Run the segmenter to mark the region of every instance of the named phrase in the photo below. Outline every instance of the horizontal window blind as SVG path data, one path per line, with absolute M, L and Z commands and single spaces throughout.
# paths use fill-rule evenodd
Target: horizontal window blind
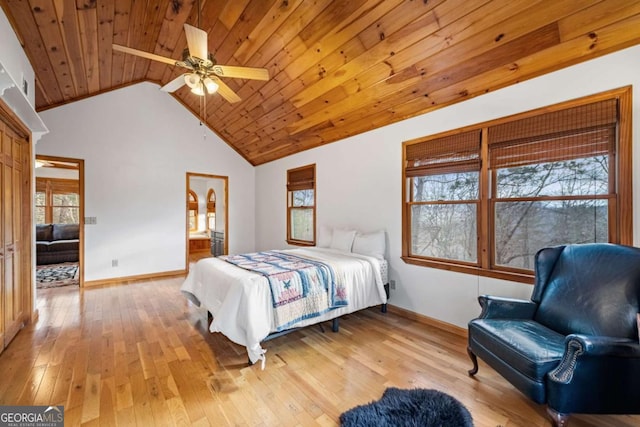
M 405 172 L 407 177 L 412 177 L 428 175 L 435 175 L 458 172 L 464 172 L 480 170 L 480 152 L 481 130 L 470 131 L 406 145 L 405 150 L 406 161 Z
M 301 168 L 293 169 L 287 171 L 287 187 L 288 191 L 306 190 L 315 188 L 315 165 L 309 165 Z
M 617 99 L 611 99 L 553 112 L 545 113 L 488 128 L 489 158 L 489 167 L 493 169 L 515 167 L 548 162 L 562 161 L 615 153 L 617 110 Z
M 68 193 L 77 194 L 79 191 L 79 184 L 78 180 L 69 179 L 47 178 L 42 178 L 36 177 L 36 192 L 46 192 L 47 186 L 52 193 L 61 194 L 70 194 Z

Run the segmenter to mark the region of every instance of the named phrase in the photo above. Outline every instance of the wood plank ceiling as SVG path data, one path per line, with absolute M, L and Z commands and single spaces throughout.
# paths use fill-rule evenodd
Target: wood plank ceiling
M 0 0 L 3 9 L 13 26 L 36 72 L 36 106 L 39 111 L 145 80 L 164 85 L 184 71 L 177 67 L 113 51 L 112 42 L 179 60 L 186 45 L 183 23 L 199 26 L 208 32 L 209 49 L 219 64 L 268 68 L 271 78 L 268 82 L 226 78 L 226 82 L 243 100 L 231 105 L 216 94 L 207 96 L 206 105 L 185 87 L 172 94 L 190 111 L 205 118 L 206 124 L 254 166 L 373 129 L 620 49 L 640 43 L 640 0 L 199 0 L 67 0 Z

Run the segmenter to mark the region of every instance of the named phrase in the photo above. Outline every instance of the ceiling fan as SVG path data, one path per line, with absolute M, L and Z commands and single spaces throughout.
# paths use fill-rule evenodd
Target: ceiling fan
M 114 50 L 181 67 L 190 70 L 166 84 L 160 89 L 166 92 L 174 92 L 185 84 L 191 88 L 191 92 L 199 96 L 204 96 L 205 92 L 211 94 L 218 92 L 223 98 L 232 103 L 238 102 L 242 99 L 218 77 L 226 77 L 259 80 L 265 81 L 269 79 L 268 69 L 223 65 L 217 64 L 213 56 L 208 52 L 207 33 L 203 30 L 185 23 L 184 27 L 188 48 L 184 50 L 182 60 L 177 60 L 113 43 Z

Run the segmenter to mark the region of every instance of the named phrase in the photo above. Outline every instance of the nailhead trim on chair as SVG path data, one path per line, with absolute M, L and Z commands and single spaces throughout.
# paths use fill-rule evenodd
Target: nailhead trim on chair
M 571 340 L 568 344 L 566 353 L 559 365 L 554 370 L 549 373 L 550 378 L 555 381 L 566 384 L 570 382 L 579 356 L 583 354 L 584 350 L 582 344 L 577 341 Z

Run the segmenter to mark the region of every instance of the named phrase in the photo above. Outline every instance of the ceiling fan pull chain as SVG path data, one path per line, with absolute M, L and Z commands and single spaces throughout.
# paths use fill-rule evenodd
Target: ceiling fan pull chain
M 207 106 L 207 95 L 205 94 L 206 95 L 202 97 L 203 107 L 203 119 L 206 124 L 207 121 L 207 112 L 206 114 Z M 203 126 L 203 141 L 206 141 L 206 126 Z

